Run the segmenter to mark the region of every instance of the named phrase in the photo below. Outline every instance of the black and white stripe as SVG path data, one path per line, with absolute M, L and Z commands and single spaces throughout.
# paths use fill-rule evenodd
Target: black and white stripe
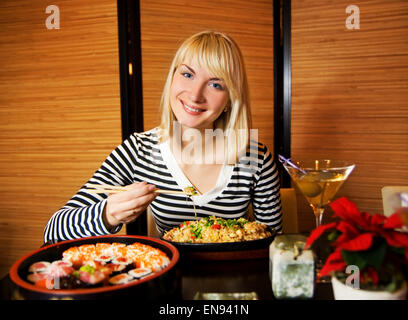
M 238 218 L 246 215 L 251 201 L 255 220 L 268 224 L 278 231 L 282 229 L 279 177 L 277 167 L 271 154 L 264 144 L 251 142 L 250 151 L 234 166 L 230 180 L 226 182 L 225 188 L 213 199 L 202 205 L 195 205 L 198 218 L 210 215 L 215 215 L 225 218 Z M 132 135 L 120 145 L 110 154 L 88 182 L 115 185 L 126 185 L 137 182 L 145 181 L 161 189 L 174 190 L 181 190 L 162 157 L 157 134 L 157 128 L 143 133 L 136 133 Z M 106 203 L 107 194 L 88 194 L 85 185 L 62 208 L 53 215 L 47 224 L 44 233 L 44 242 L 66 240 L 90 236 L 110 234 L 103 222 L 102 213 Z M 160 232 L 178 225 L 184 221 L 195 219 L 195 214 L 192 200 L 180 195 L 159 194 L 153 202 L 150 207 L 158 228 Z M 122 227 L 118 226 L 113 232 L 118 232 Z

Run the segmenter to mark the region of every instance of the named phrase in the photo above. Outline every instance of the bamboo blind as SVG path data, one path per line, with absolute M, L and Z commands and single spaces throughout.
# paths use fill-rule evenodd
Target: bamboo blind
M 252 107 L 253 128 L 258 129 L 258 138 L 273 151 L 273 23 L 272 1 L 266 0 L 247 1 L 239 0 L 225 0 L 189 1 L 175 0 L 170 2 L 157 0 L 140 0 L 141 19 L 144 117 L 144 128 L 147 130 L 157 126 L 160 122 L 159 102 L 172 59 L 179 45 L 190 35 L 205 30 L 211 30 L 224 32 L 230 35 L 239 45 L 244 55 L 248 77 Z
M 60 8 L 60 30 L 47 30 L 45 20 L 50 15 L 44 12 L 50 1 L 18 1 L 0 1 L 0 59 L 2 67 L 0 71 L 0 257 L 0 276 L 4 275 L 16 259 L 42 245 L 43 231 L 46 223 L 52 214 L 62 206 L 93 173 L 113 148 L 121 142 L 119 71 L 116 0 L 76 0 L 52 2 Z
M 345 13 L 351 1 L 292 0 L 292 157 L 327 158 L 336 158 L 354 161 L 356 168 L 339 192 L 337 196 L 345 195 L 357 204 L 360 210 L 382 213 L 381 188 L 387 185 L 408 185 L 408 2 L 399 0 L 385 1 L 356 1 L 351 4 L 359 6 L 360 16 L 360 29 L 350 30 L 346 28 L 346 19 L 353 12 Z M 314 227 L 314 218 L 303 197 L 299 196 L 299 227 L 305 231 Z M 330 217 L 330 211 L 326 218 Z

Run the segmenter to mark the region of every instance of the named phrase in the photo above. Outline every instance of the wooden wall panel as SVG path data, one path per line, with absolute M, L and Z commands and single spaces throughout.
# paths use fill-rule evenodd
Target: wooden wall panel
M 272 1 L 268 0 L 245 1 L 241 0 L 226 0 L 190 1 L 176 0 L 171 2 L 156 0 L 140 0 L 141 24 L 144 109 L 144 126 L 146 130 L 155 127 L 160 123 L 159 104 L 162 91 L 172 59 L 179 45 L 190 35 L 205 30 L 212 30 L 225 32 L 235 39 L 242 50 L 246 64 L 251 97 L 252 109 L 253 127 L 259 130 L 259 139 L 266 144 L 273 150 L 273 30 L 273 14 Z
M 4 275 L 15 260 L 42 244 L 44 226 L 52 214 L 62 206 L 93 173 L 109 153 L 121 140 L 119 69 L 116 0 L 27 1 L 0 1 L 0 222 L 0 276 Z M 45 8 L 51 4 L 58 5 L 60 10 L 60 30 L 48 30 L 45 25 L 46 17 Z
M 382 212 L 381 188 L 386 185 L 408 185 L 408 2 L 399 0 L 383 1 L 354 1 L 292 0 L 292 157 L 336 158 L 354 161 L 357 165 L 355 170 L 339 192 L 338 196 L 345 195 L 355 202 L 361 210 L 372 212 Z M 314 227 L 314 218 L 303 197 L 299 196 L 299 222 L 301 230 L 309 230 Z M 346 18 L 351 14 L 346 14 L 346 7 L 351 4 L 356 5 L 360 8 L 360 30 L 348 30 L 345 25 Z

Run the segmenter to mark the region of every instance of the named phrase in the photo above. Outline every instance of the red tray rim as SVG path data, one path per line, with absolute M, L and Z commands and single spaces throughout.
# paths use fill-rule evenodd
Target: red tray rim
M 10 270 L 10 279 L 17 285 L 28 290 L 46 294 L 66 296 L 67 295 L 79 295 L 103 293 L 115 291 L 139 285 L 143 283 L 158 277 L 174 267 L 179 260 L 180 256 L 176 247 L 169 243 L 160 239 L 151 237 L 135 235 L 105 235 L 101 236 L 94 236 L 68 240 L 45 246 L 29 253 L 22 257 L 13 264 Z M 18 274 L 18 269 L 23 262 L 30 257 L 38 253 L 63 244 L 91 240 L 100 239 L 102 240 L 106 238 L 122 239 L 127 238 L 137 240 L 138 239 L 142 239 L 158 243 L 169 248 L 173 255 L 168 266 L 157 272 L 140 280 L 124 284 L 106 287 L 83 289 L 57 289 L 59 290 L 42 288 L 36 286 L 22 279 Z

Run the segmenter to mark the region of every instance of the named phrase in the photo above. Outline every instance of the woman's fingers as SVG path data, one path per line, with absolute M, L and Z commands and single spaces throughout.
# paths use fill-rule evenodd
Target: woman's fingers
M 143 212 L 154 199 L 157 196 L 154 194 L 146 194 L 148 195 L 141 196 L 135 199 L 127 200 L 129 201 L 121 202 L 117 203 L 115 211 L 110 213 L 118 220 L 123 221 L 132 215 L 135 219 Z
M 135 183 L 131 185 L 128 186 L 128 190 L 123 192 L 113 194 L 110 196 L 114 197 L 120 201 L 125 201 L 129 199 L 133 199 L 151 193 L 156 189 L 154 185 L 148 184 L 146 182 L 143 182 L 139 183 Z
M 154 185 L 147 184 L 146 182 L 132 184 L 127 191 L 109 195 L 107 201 L 104 214 L 105 216 L 105 221 L 111 226 L 116 226 L 122 223 L 128 223 L 134 220 L 144 211 L 157 195 L 154 191 L 156 189 Z

